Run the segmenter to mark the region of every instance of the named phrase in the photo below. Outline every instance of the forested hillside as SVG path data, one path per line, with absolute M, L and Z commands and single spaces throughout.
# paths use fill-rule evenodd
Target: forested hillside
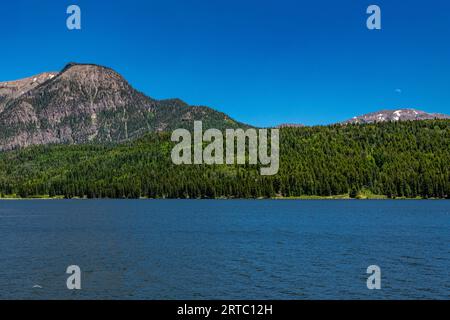
M 18 196 L 22 197 L 51 196 L 102 198 L 210 198 L 229 197 L 244 198 L 348 195 L 354 197 L 363 192 L 390 197 L 450 198 L 450 120 L 432 120 L 428 121 L 397 122 L 359 125 L 338 125 L 323 127 L 281 128 L 280 155 L 280 171 L 276 176 L 261 177 L 257 166 L 224 166 L 192 165 L 176 166 L 172 164 L 170 154 L 173 144 L 168 133 L 150 134 L 138 140 L 124 144 L 53 145 L 31 147 L 23 150 L 0 153 L 0 191 L 3 197 Z

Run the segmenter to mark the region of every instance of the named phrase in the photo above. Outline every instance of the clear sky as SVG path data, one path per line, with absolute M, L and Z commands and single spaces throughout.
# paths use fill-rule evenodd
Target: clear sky
M 207 105 L 227 113 L 238 120 L 260 126 L 267 126 L 283 123 L 323 124 L 345 120 L 359 114 L 385 109 L 393 109 L 407 107 L 450 114 L 450 0 L 407 1 L 401 0 L 317 0 L 313 1 L 289 0 L 73 0 L 16 0 L 0 2 L 1 47 L 0 54 L 0 81 L 16 79 L 45 71 L 60 70 L 68 62 L 87 62 L 109 66 L 121 73 L 134 87 L 157 99 L 178 97 L 193 105 Z M 69 31 L 66 26 L 66 9 L 71 4 L 80 5 L 82 12 L 82 31 Z M 382 12 L 382 30 L 369 31 L 366 27 L 366 8 L 372 4 L 380 5 Z

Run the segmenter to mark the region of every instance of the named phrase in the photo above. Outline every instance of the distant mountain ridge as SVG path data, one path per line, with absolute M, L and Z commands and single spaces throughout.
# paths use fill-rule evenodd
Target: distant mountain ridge
M 361 124 L 378 123 L 385 122 L 408 121 L 433 120 L 450 119 L 449 115 L 438 113 L 427 113 L 427 112 L 415 109 L 396 109 L 392 110 L 382 110 L 375 112 L 368 113 L 360 116 L 356 116 L 351 119 L 338 123 L 341 124 Z M 276 128 L 293 128 L 306 126 L 302 124 L 288 123 L 283 124 L 279 124 Z
M 246 127 L 246 125 L 239 123 L 222 113 L 204 106 L 191 106 L 178 99 L 155 100 L 134 89 L 121 75 L 109 68 L 97 65 L 70 63 L 59 73 L 50 72 L 19 80 L 0 83 L 0 150 L 7 150 L 35 145 L 66 143 L 75 144 L 93 141 L 104 142 L 119 142 L 137 137 L 147 132 L 154 132 L 170 130 L 177 128 L 191 127 L 194 120 L 202 120 L 205 127 L 223 128 Z
M 276 128 L 280 129 L 285 128 L 297 128 L 304 127 L 304 125 L 303 124 L 289 123 L 285 123 L 278 125 Z
M 205 129 L 210 128 L 224 129 L 229 128 L 248 128 L 248 125 L 235 121 L 225 114 L 205 106 L 191 106 L 179 99 L 156 100 L 147 96 L 133 88 L 120 74 L 110 68 L 92 64 L 68 63 L 61 72 L 46 72 L 20 80 L 0 82 L 0 151 L 27 147 L 33 145 L 58 144 L 79 144 L 89 142 L 123 142 L 139 137 L 148 132 L 170 131 L 179 128 L 191 129 L 194 120 L 201 120 Z M 439 119 L 450 119 L 448 115 L 431 113 L 413 109 L 398 109 L 396 110 L 384 110 L 355 117 L 340 124 L 360 124 L 380 122 Z M 305 125 L 285 123 L 275 128 L 303 127 Z
M 396 121 L 410 121 L 423 120 L 446 119 L 450 119 L 450 116 L 444 114 L 434 113 L 429 113 L 422 111 L 414 109 L 398 109 L 394 110 L 384 110 L 376 112 L 369 113 L 361 116 L 357 116 L 351 119 L 344 122 L 344 124 L 350 123 L 351 124 L 359 124 L 370 123 Z

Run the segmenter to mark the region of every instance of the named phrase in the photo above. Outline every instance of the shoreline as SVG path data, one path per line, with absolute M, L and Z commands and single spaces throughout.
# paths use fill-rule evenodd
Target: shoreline
M 412 198 L 402 197 L 390 198 L 386 196 L 379 195 L 363 196 L 351 198 L 347 195 L 342 195 L 338 196 L 304 196 L 282 197 L 260 198 L 234 198 L 230 197 L 208 198 L 148 198 L 144 197 L 138 198 L 81 198 L 77 197 L 71 198 L 66 198 L 62 196 L 53 197 L 45 196 L 39 196 L 23 198 L 23 197 L 10 196 L 0 197 L 0 201 L 24 201 L 41 200 L 39 201 L 48 200 L 78 200 L 82 201 L 97 200 L 220 200 L 224 201 L 231 200 L 253 200 L 257 201 L 266 200 L 275 200 L 279 201 L 290 200 L 334 200 L 357 201 L 377 200 L 381 201 L 396 200 L 398 201 L 403 200 L 450 200 L 445 198 L 430 198 L 416 197 Z

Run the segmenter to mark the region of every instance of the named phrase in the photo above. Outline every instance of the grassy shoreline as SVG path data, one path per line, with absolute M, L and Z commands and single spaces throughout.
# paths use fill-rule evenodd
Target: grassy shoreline
M 350 200 L 420 200 L 449 200 L 442 198 L 433 198 L 413 197 L 415 198 L 400 197 L 390 198 L 383 195 L 359 195 L 352 199 L 348 194 L 343 195 L 327 196 L 302 196 L 284 197 L 280 196 L 269 198 L 243 198 L 223 197 L 211 199 L 206 198 L 194 199 L 183 199 L 161 198 L 148 198 L 144 197 L 133 199 L 135 198 L 81 198 L 77 197 L 71 198 L 66 198 L 63 196 L 50 197 L 49 195 L 26 197 L 26 198 L 15 195 L 6 195 L 0 197 L 0 201 L 19 201 L 42 200 Z

